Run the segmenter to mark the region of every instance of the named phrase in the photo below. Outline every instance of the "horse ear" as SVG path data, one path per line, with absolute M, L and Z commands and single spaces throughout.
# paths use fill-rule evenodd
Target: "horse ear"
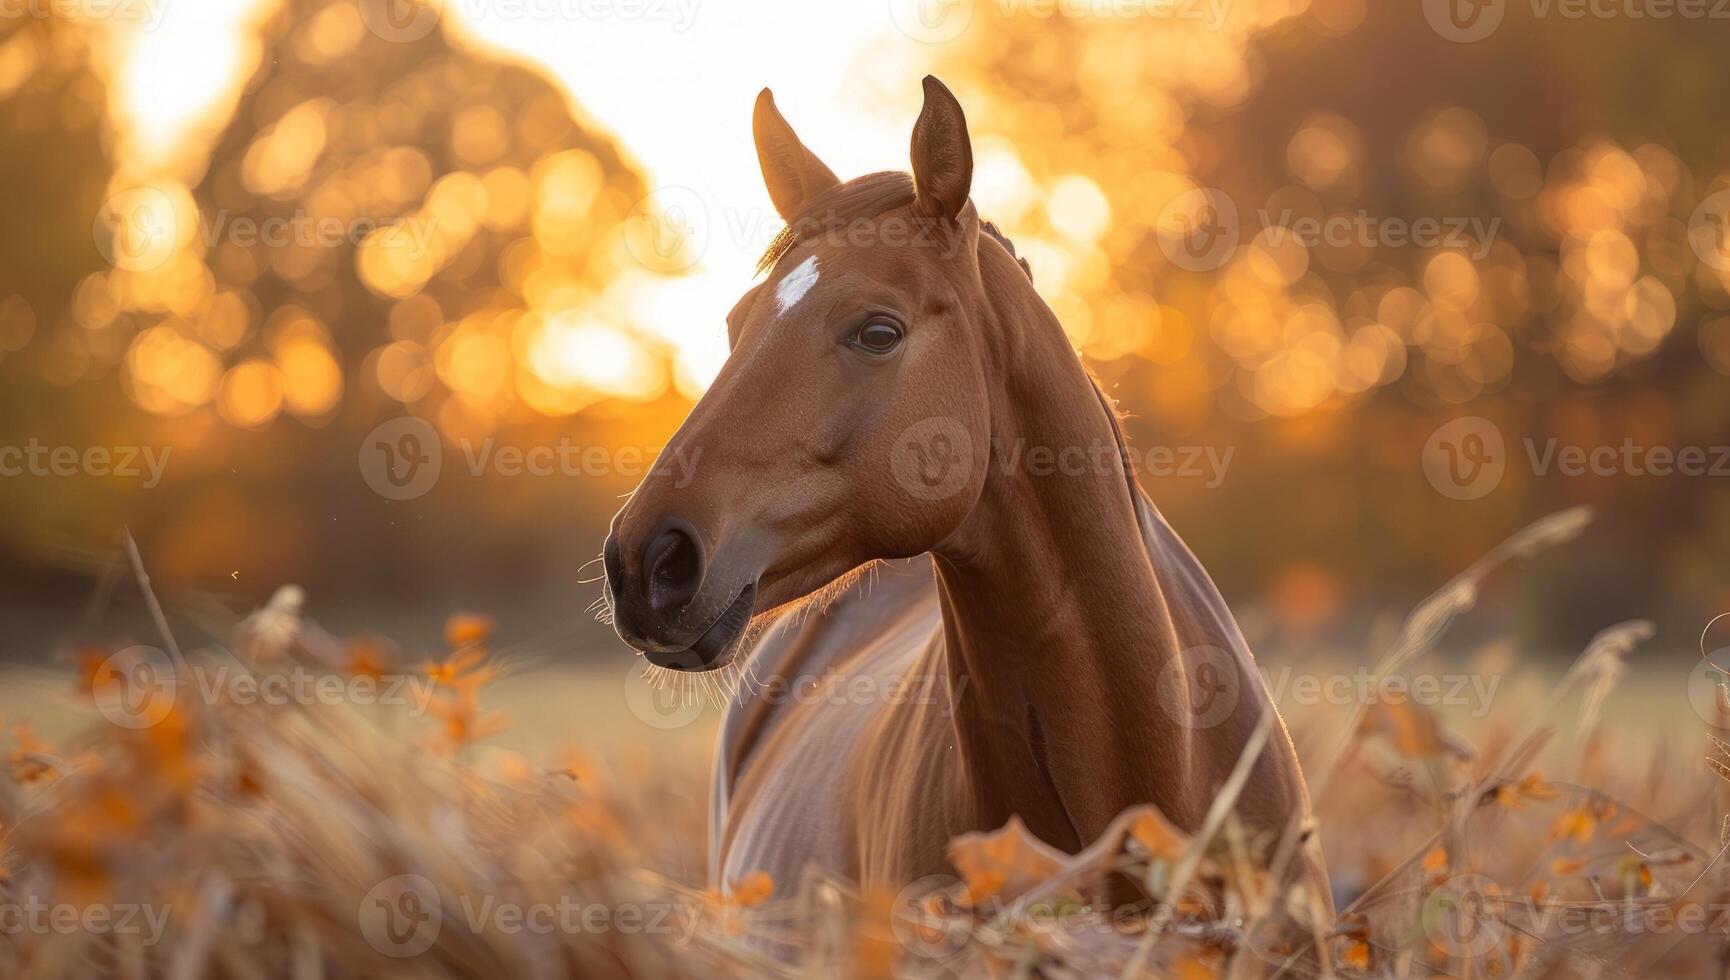
M 776 107 L 770 90 L 766 88 L 758 95 L 753 114 L 753 130 L 756 147 L 768 192 L 777 211 L 785 221 L 792 222 L 811 198 L 840 182 L 833 172 L 805 147 Z
M 914 207 L 917 213 L 930 217 L 955 218 L 965 206 L 969 195 L 973 162 L 970 141 L 962 107 L 949 89 L 932 75 L 923 79 L 924 103 L 912 135 L 911 156 L 916 192 Z

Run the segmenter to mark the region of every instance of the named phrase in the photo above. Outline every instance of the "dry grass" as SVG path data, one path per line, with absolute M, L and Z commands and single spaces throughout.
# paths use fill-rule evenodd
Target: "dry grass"
M 1674 732 L 1655 748 L 1628 749 L 1613 695 L 1649 626 L 1637 622 L 1607 629 L 1558 681 L 1504 687 L 1495 713 L 1466 727 L 1375 682 L 1373 698 L 1292 716 L 1317 803 L 1317 824 L 1276 841 L 1251 841 L 1229 814 L 1238 783 L 1226 784 L 1200 833 L 1183 834 L 1150 807 L 1131 810 L 1082 855 L 1059 854 L 1012 825 L 952 842 L 953 876 L 894 895 L 864 894 L 818 876 L 782 883 L 755 876 L 711 890 L 695 879 L 705 824 L 701 738 L 610 761 L 574 750 L 498 750 L 500 680 L 485 617 L 452 616 L 443 658 L 417 663 L 381 639 L 337 641 L 301 616 L 298 594 L 290 590 L 231 630 L 232 643 L 181 652 L 161 616 L 162 651 L 83 651 L 79 658 L 80 731 L 49 742 L 22 723 L 10 728 L 0 791 L 0 975 L 12 977 L 484 977 L 949 975 L 1506 977 L 1724 975 L 1726 891 L 1719 828 L 1729 804 L 1704 755 L 1719 751 L 1679 694 L 1650 706 Z M 1586 519 L 1573 511 L 1535 524 L 1418 607 L 1372 667 L 1378 680 L 1411 672 L 1498 565 L 1566 542 Z M 1314 895 L 1275 885 L 1309 829 L 1320 832 L 1343 909 L 1327 922 Z M 260 704 L 238 680 L 322 683 L 335 694 Z M 1474 671 L 1512 676 L 1504 645 L 1484 654 Z M 403 704 L 375 702 L 394 682 Z M 139 684 L 175 676 L 180 690 Z

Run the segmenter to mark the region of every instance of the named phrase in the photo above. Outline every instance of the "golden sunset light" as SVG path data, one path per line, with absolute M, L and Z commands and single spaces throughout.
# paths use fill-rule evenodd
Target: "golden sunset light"
M 714 9 L 698 0 L 644 5 L 642 17 L 567 19 L 531 3 L 453 0 L 436 6 L 452 39 L 540 64 L 570 91 L 592 92 L 580 110 L 610 132 L 642 169 L 651 191 L 632 212 L 633 219 L 653 222 L 664 247 L 680 253 L 668 268 L 625 270 L 597 306 L 630 316 L 635 329 L 620 326 L 607 335 L 636 347 L 664 344 L 672 353 L 673 378 L 688 395 L 700 393 L 726 356 L 722 316 L 754 273 L 755 262 L 780 226 L 762 188 L 748 134 L 749 107 L 761 87 L 780 89 L 786 112 L 805 111 L 804 129 L 841 173 L 864 173 L 898 166 L 893 148 L 918 102 L 900 80 L 928 71 L 935 59 L 930 48 L 898 31 L 889 8 L 866 4 L 825 6 L 786 0 L 746 8 Z M 230 105 L 240 81 L 258 61 L 257 25 L 279 0 L 176 0 L 147 19 L 112 23 L 115 51 L 108 70 L 118 82 L 126 158 L 142 175 L 172 174 L 184 146 Z M 638 368 L 594 388 L 601 395 L 653 395 L 660 385 Z M 333 46 L 365 27 L 363 17 L 329 15 L 321 29 Z M 746 79 L 730 70 L 741 61 L 763 65 L 764 72 Z M 644 44 L 663 52 L 652 66 L 642 63 Z M 1016 161 L 988 157 L 988 163 L 1017 167 Z M 563 387 L 588 384 L 572 375 Z M 696 155 L 696 143 L 714 148 Z M 832 43 L 810 44 L 815 35 Z
M 0 0 L 0 624 L 0 980 L 538 980 L 1116 978 L 1123 980 L 1722 980 L 1730 963 L 1730 493 L 1730 142 L 1722 137 L 1730 11 L 1687 0 Z

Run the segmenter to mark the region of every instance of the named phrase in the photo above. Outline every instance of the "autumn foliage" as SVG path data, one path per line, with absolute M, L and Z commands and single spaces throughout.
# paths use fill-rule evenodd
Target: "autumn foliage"
M 1713 914 L 1727 889 L 1716 832 L 1719 782 L 1703 764 L 1697 780 L 1671 787 L 1609 763 L 1600 711 L 1648 628 L 1639 622 L 1606 629 L 1551 690 L 1544 711 L 1523 704 L 1466 732 L 1386 683 L 1318 737 L 1298 726 L 1317 817 L 1287 840 L 1253 835 L 1230 814 L 1242 783 L 1227 782 L 1200 832 L 1182 830 L 1151 805 L 1129 809 L 1080 854 L 1066 854 L 1033 837 L 1019 820 L 952 840 L 947 873 L 889 894 L 813 872 L 789 882 L 757 872 L 719 883 L 692 880 L 665 847 L 701 838 L 704 815 L 666 787 L 702 785 L 701 759 L 659 760 L 660 768 L 623 768 L 579 746 L 550 747 L 540 760 L 488 746 L 511 722 L 488 692 L 512 664 L 494 650 L 495 620 L 472 612 L 449 617 L 440 651 L 410 652 L 379 636 L 331 637 L 302 615 L 300 592 L 288 589 L 236 626 L 228 648 L 173 652 L 156 666 L 193 678 L 218 658 L 260 677 L 294 669 L 336 678 L 414 678 L 423 693 L 407 705 L 249 704 L 187 695 L 145 700 L 116 715 L 143 653 L 76 647 L 67 686 L 100 716 L 84 734 L 55 742 L 21 718 L 6 726 L 0 768 L 0 896 L 12 909 L 161 910 L 159 935 L 84 928 L 0 930 L 0 971 L 9 976 L 637 976 L 986 975 L 1221 977 L 1570 976 L 1605 967 L 1641 975 L 1702 975 L 1720 964 L 1725 933 Z M 1429 650 L 1499 565 L 1568 541 L 1585 518 L 1573 512 L 1540 521 L 1465 572 L 1412 613 L 1374 672 L 1389 677 Z M 1326 845 L 1336 908 L 1287 871 L 1296 839 L 1317 833 Z M 547 929 L 517 928 L 499 909 L 547 910 Z M 405 933 L 377 917 L 399 907 L 419 915 Z M 1578 702 L 1571 732 L 1552 712 Z

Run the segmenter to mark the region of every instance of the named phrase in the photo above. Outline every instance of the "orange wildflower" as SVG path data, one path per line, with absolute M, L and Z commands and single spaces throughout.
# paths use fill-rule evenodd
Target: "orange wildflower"
M 720 891 L 711 889 L 703 892 L 703 897 L 708 904 L 719 911 L 726 931 L 735 934 L 743 930 L 743 920 L 739 913 L 744 909 L 754 907 L 766 901 L 773 892 L 773 879 L 767 873 L 759 871 L 749 874 Z
M 452 654 L 447 660 L 425 668 L 426 675 L 439 685 L 447 685 L 461 692 L 471 693 L 490 681 L 495 674 L 491 669 L 481 665 L 487 654 L 485 648 L 471 647 Z
M 386 663 L 382 646 L 374 640 L 364 638 L 351 641 L 348 645 L 344 670 L 349 674 L 356 677 L 367 677 L 376 680 L 382 679 L 386 671 Z
M 461 650 L 468 647 L 483 645 L 491 636 L 496 628 L 496 621 L 490 616 L 484 614 L 469 612 L 456 612 L 448 618 L 445 630 L 446 643 L 452 650 Z
M 1371 702 L 1366 708 L 1359 725 L 1359 734 L 1365 736 L 1378 735 L 1385 739 L 1397 753 L 1407 758 L 1431 758 L 1441 755 L 1447 747 L 1439 725 L 1434 716 L 1423 708 L 1409 701 L 1389 699 L 1386 692 L 1380 692 L 1377 699 Z
M 1189 845 L 1188 837 L 1167 820 L 1157 809 L 1150 806 L 1144 809 L 1131 820 L 1129 830 L 1130 836 L 1154 857 L 1170 861 L 1180 858 Z
M 1422 869 L 1432 883 L 1438 882 L 1446 877 L 1449 864 L 1449 856 L 1446 849 L 1438 846 L 1426 853 L 1421 863 Z
M 1584 844 L 1591 840 L 1597 828 L 1597 820 L 1587 808 L 1576 808 L 1559 815 L 1551 829 L 1551 838 L 1562 840 L 1569 840 Z
M 506 729 L 509 723 L 501 712 L 483 713 L 479 711 L 477 694 L 473 689 L 459 688 L 451 696 L 434 700 L 429 708 L 442 723 L 442 741 L 434 746 L 453 753 Z
M 131 788 L 107 779 L 84 786 L 57 807 L 53 820 L 45 822 L 35 842 L 54 867 L 58 879 L 72 900 L 94 900 L 110 892 L 115 866 L 143 839 L 148 813 Z
M 1360 939 L 1352 939 L 1347 945 L 1341 957 L 1342 964 L 1350 968 L 1361 971 L 1368 971 L 1371 966 L 1371 950 L 1368 943 Z
M 149 726 L 132 733 L 126 744 L 139 770 L 154 778 L 155 782 L 177 796 L 186 796 L 196 789 L 203 770 L 194 718 L 180 705 L 171 705 Z
M 1533 771 L 1516 783 L 1503 783 L 1494 790 L 1494 802 L 1516 809 L 1524 809 L 1532 802 L 1555 800 L 1561 793 L 1543 779 L 1541 773 Z
M 73 657 L 76 673 L 76 689 L 78 693 L 94 697 L 115 683 L 117 679 L 113 672 L 104 669 L 109 661 L 110 654 L 107 649 L 93 646 L 83 646 L 74 652 Z
M 743 908 L 754 907 L 763 903 L 773 894 L 774 884 L 772 877 L 765 872 L 758 871 L 747 874 L 728 889 L 725 899 L 728 904 Z
M 1642 892 L 1649 890 L 1652 886 L 1654 877 L 1648 864 L 1635 855 L 1630 854 L 1623 858 L 1618 869 L 1618 877 L 1629 885 L 1631 890 Z
M 1173 967 L 1172 974 L 1174 980 L 1213 980 L 1220 975 L 1216 965 L 1196 955 L 1189 955 L 1176 962 Z
M 35 734 L 33 726 L 27 721 L 14 725 L 12 733 L 16 745 L 9 756 L 14 778 L 20 783 L 31 783 L 42 779 L 53 773 L 53 767 L 35 756 L 52 755 L 52 747 Z
M 1063 864 L 1054 850 L 1032 836 L 1018 817 L 1012 816 L 1002 829 L 989 833 L 969 833 L 955 839 L 948 846 L 948 856 L 966 884 L 970 901 L 976 903 L 1008 890 L 1012 896 L 1060 870 Z

